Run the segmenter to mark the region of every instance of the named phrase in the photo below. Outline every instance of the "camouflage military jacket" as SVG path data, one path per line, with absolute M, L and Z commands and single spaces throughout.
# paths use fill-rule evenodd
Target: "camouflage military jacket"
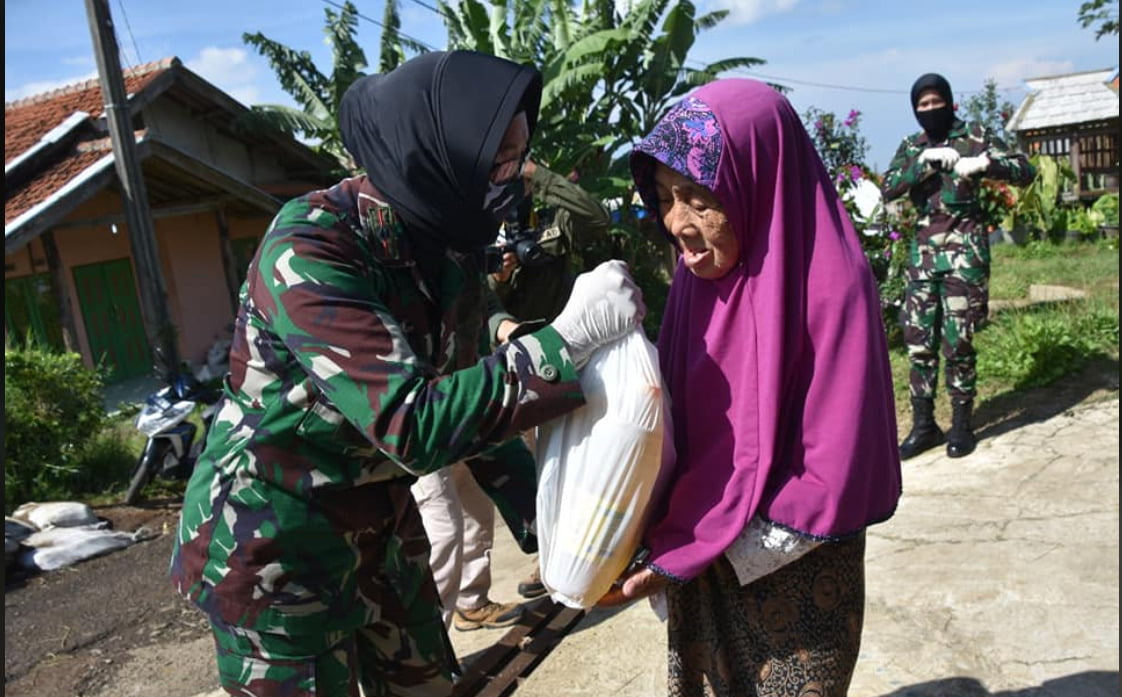
M 1031 183 L 1035 173 L 1023 154 L 1011 152 L 1003 142 L 988 129 L 956 119 L 945 141 L 932 143 L 924 132 L 911 135 L 902 141 L 884 177 L 882 191 L 885 201 L 891 201 L 907 195 L 919 214 L 920 237 L 949 230 L 967 231 L 975 225 L 979 212 L 977 192 L 982 179 L 1002 180 L 1021 186 Z M 920 153 L 931 147 L 952 147 L 963 157 L 973 157 L 985 153 L 990 159 L 990 166 L 981 176 L 961 177 L 953 171 L 942 172 L 932 164 L 919 160 Z
M 354 628 L 377 618 L 378 601 L 362 591 L 394 554 L 379 535 L 401 512 L 409 486 L 386 486 L 473 456 L 473 470 L 527 549 L 534 490 L 534 462 L 517 434 L 583 404 L 578 378 L 563 341 L 550 326 L 520 338 L 483 357 L 486 289 L 478 259 L 449 252 L 444 261 L 441 288 L 427 288 L 410 256 L 402 226 L 363 176 L 285 203 L 265 235 L 242 289 L 225 395 L 186 493 L 172 568 L 173 583 L 207 612 L 227 623 L 259 631 L 307 633 Z M 514 491 L 523 502 L 520 514 L 504 495 Z
M 539 319 L 552 321 L 563 308 L 568 298 L 574 278 L 572 256 L 591 242 L 593 237 L 607 235 L 610 219 L 606 208 L 588 193 L 562 176 L 539 165 L 532 176 L 530 190 L 535 200 L 553 211 L 552 218 L 544 224 L 538 240 L 543 249 L 553 257 L 548 263 L 534 267 L 520 266 L 516 268 L 507 282 L 498 282 L 488 275 L 488 282 L 507 312 L 521 321 Z

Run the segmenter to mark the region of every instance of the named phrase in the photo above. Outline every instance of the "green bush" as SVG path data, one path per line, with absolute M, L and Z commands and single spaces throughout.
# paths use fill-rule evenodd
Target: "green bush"
M 1045 385 L 1064 375 L 1077 371 L 1092 356 L 1109 354 L 1118 347 L 1119 321 L 1116 309 L 1096 306 L 1080 310 L 1057 308 L 1010 313 L 980 334 L 977 339 L 979 376 L 1008 382 L 1017 390 Z
M 97 371 L 86 368 L 77 353 L 53 353 L 30 347 L 5 347 L 5 371 L 4 436 L 5 458 L 5 511 L 10 512 L 21 503 L 61 497 L 89 483 L 90 472 L 84 471 L 82 465 L 91 448 L 105 448 L 104 439 L 99 437 L 106 421 L 102 392 L 102 377 Z

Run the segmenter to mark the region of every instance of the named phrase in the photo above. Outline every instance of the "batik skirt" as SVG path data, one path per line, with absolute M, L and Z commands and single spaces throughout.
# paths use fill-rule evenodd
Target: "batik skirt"
M 824 543 L 764 577 L 741 587 L 731 564 L 722 556 L 698 577 L 684 585 L 671 587 L 667 592 L 669 637 L 669 697 L 845 697 L 859 652 L 864 610 L 864 566 L 865 532 L 844 541 Z

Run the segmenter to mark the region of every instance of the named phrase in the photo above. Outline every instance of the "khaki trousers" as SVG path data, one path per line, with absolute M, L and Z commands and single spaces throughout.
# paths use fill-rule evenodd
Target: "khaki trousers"
M 431 546 L 430 564 L 441 600 L 445 625 L 451 628 L 453 609 L 470 610 L 479 608 L 489 602 L 488 594 L 491 586 L 491 571 L 490 567 L 495 515 L 494 505 L 475 481 L 466 465 L 459 462 L 419 478 L 411 487 Z

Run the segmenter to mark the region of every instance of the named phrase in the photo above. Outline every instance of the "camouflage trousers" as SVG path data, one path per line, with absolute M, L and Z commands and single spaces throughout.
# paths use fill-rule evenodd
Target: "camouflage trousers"
M 442 633 L 449 655 L 440 657 L 424 656 L 414 629 L 381 622 L 349 632 L 334 632 L 313 637 L 289 636 L 257 632 L 237 627 L 212 623 L 221 686 L 228 694 L 247 697 L 360 697 L 359 684 L 365 697 L 449 697 L 453 688 L 448 662 L 453 653 L 439 615 L 424 631 Z
M 901 316 L 903 335 L 910 361 L 909 390 L 912 398 L 933 398 L 935 394 L 941 353 L 945 366 L 947 392 L 952 399 L 972 399 L 977 390 L 976 352 L 973 343 L 975 331 L 984 323 L 988 313 L 988 286 L 990 263 L 988 240 L 982 231 L 959 232 L 953 230 L 913 243 Z
M 359 687 L 365 697 L 448 697 L 452 692 L 453 675 L 460 672 L 442 617 L 439 596 L 427 561 L 429 548 L 420 517 L 410 497 L 404 519 L 395 533 L 395 542 L 388 545 L 386 567 L 396 569 L 396 574 L 372 569 L 363 593 L 381 602 L 377 618 L 362 627 L 309 634 L 255 631 L 225 623 L 212 615 L 211 628 L 216 642 L 217 664 L 221 686 L 228 694 L 250 697 L 360 697 Z M 412 579 L 412 587 L 399 586 L 406 579 Z M 424 554 L 403 554 L 405 548 Z M 391 576 L 398 579 L 396 585 L 386 580 Z

